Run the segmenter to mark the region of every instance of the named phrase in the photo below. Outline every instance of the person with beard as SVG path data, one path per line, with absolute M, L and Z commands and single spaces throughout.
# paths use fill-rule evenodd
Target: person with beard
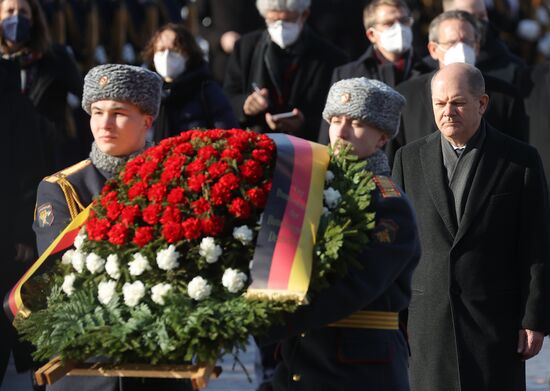
M 159 115 L 154 124 L 153 137 L 156 142 L 184 131 L 197 128 L 220 128 L 225 129 L 237 127 L 238 123 L 228 100 L 220 86 L 214 81 L 200 49 L 193 36 L 183 25 L 170 23 L 160 28 L 151 38 L 143 51 L 142 56 L 146 63 L 160 75 L 164 81 Z
M 310 12 L 311 0 L 257 0 L 256 5 L 266 24 L 266 29 L 255 31 L 245 35 L 237 42 L 228 64 L 224 87 L 238 119 L 243 127 L 249 127 L 258 132 L 282 132 L 313 141 L 317 141 L 323 104 L 330 86 L 331 75 L 334 68 L 345 62 L 346 57 L 344 53 L 316 34 L 305 24 Z M 275 115 L 285 113 L 283 118 Z

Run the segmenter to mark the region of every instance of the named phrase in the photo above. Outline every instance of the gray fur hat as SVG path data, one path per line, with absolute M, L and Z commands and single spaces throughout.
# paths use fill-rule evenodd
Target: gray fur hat
M 131 103 L 137 106 L 145 113 L 149 114 L 156 118 L 158 114 L 161 97 L 162 79 L 156 73 L 140 67 L 120 64 L 106 64 L 94 67 L 85 76 L 83 92 L 82 105 L 83 109 L 89 114 L 91 114 L 91 104 L 100 100 L 112 100 Z
M 311 0 L 256 0 L 256 6 L 260 14 L 264 17 L 269 10 L 279 10 L 296 11 L 301 13 L 310 8 Z
M 392 138 L 397 135 L 399 128 L 400 113 L 407 100 L 403 96 L 383 82 L 362 77 L 358 78 L 345 79 L 337 82 L 332 85 L 329 92 L 324 110 L 322 114 L 324 119 L 330 123 L 331 118 L 336 115 L 345 115 L 356 119 L 360 119 L 372 126 L 385 132 Z

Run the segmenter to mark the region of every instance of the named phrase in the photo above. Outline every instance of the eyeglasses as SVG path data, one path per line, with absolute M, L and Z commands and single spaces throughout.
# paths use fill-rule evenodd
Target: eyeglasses
M 455 45 L 460 42 L 469 46 L 473 48 L 476 44 L 476 41 L 463 39 L 465 40 L 458 40 L 443 42 L 437 42 L 438 46 L 445 48 L 449 48 Z
M 414 20 L 412 17 L 408 16 L 404 16 L 400 18 L 399 18 L 375 23 L 375 26 L 381 26 L 385 28 L 390 28 L 397 22 L 405 26 L 412 26 Z

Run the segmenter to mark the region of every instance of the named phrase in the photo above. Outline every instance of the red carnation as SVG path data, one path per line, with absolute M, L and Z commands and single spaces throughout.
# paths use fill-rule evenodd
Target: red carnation
M 211 189 L 211 194 L 210 194 L 213 205 L 223 205 L 228 203 L 231 198 L 231 190 L 221 182 L 217 182 Z
M 105 239 L 110 226 L 109 220 L 104 219 L 90 218 L 86 224 L 86 230 L 88 234 L 89 239 L 95 241 L 100 241 Z
M 268 194 L 264 189 L 260 188 L 252 188 L 247 191 L 246 194 L 253 205 L 258 208 L 264 208 L 267 201 L 267 198 Z
M 234 148 L 228 148 L 223 151 L 222 152 L 221 156 L 222 158 L 234 160 L 238 162 L 238 163 L 242 162 L 243 158 L 243 157 L 240 151 Z
M 234 216 L 241 219 L 246 219 L 250 217 L 251 213 L 251 208 L 249 204 L 243 199 L 239 197 L 234 198 L 228 208 L 228 211 Z
M 272 183 L 273 182 L 270 181 L 266 182 L 263 186 L 264 190 L 268 193 L 271 191 L 272 187 Z
M 253 183 L 257 181 L 262 178 L 263 172 L 262 167 L 260 163 L 254 160 L 249 159 L 239 166 L 239 169 L 243 178 Z
M 222 217 L 216 216 L 212 216 L 208 218 L 201 219 L 201 223 L 202 229 L 205 235 L 214 237 L 219 235 L 224 229 L 225 221 Z
M 198 175 L 193 175 L 188 178 L 187 183 L 188 186 L 190 190 L 196 193 L 202 192 L 201 191 L 203 186 L 206 180 L 206 176 L 202 174 L 196 174 Z
M 148 197 L 149 201 L 156 202 L 162 202 L 166 193 L 167 189 L 165 185 L 161 183 L 156 183 L 151 186 L 148 192 Z
M 196 215 L 200 215 L 210 211 L 211 207 L 209 203 L 206 199 L 202 198 L 199 198 L 199 199 L 191 203 L 193 210 Z
M 229 168 L 229 165 L 224 161 L 219 161 L 210 165 L 208 169 L 208 172 L 211 178 L 217 178 L 224 174 Z
M 117 200 L 118 194 L 116 191 L 111 191 L 106 194 L 102 195 L 100 202 L 103 207 L 107 207 L 110 203 Z
M 174 243 L 180 240 L 183 236 L 183 230 L 181 225 L 177 223 L 173 222 L 170 222 L 162 226 L 162 234 L 165 239 L 168 243 Z
M 186 166 L 185 170 L 188 175 L 194 175 L 204 171 L 205 167 L 205 165 L 203 161 L 199 159 L 197 159 L 193 161 L 193 162 Z
M 154 159 L 153 159 L 146 161 L 140 168 L 138 173 L 141 178 L 145 181 L 147 181 L 152 174 L 154 173 L 158 166 L 158 160 Z
M 136 182 L 128 191 L 128 197 L 130 200 L 134 200 L 135 198 L 145 196 L 147 188 L 147 184 L 143 182 Z
M 199 149 L 197 153 L 198 158 L 204 161 L 207 161 L 212 158 L 217 158 L 219 155 L 218 151 L 211 145 L 206 145 L 206 146 Z
M 270 160 L 272 155 L 266 150 L 264 149 L 254 149 L 252 152 L 252 157 L 258 161 L 262 163 L 268 163 Z
M 151 227 L 141 227 L 137 228 L 133 239 L 133 243 L 140 247 L 143 247 L 150 242 L 153 238 L 153 228 Z
M 186 155 L 190 156 L 194 153 L 194 149 L 191 143 L 186 142 L 176 146 L 173 151 L 175 154 L 182 155 Z
M 187 240 L 198 239 L 202 234 L 202 229 L 200 220 L 192 217 L 185 220 L 181 225 L 183 229 L 183 235 Z
M 143 219 L 147 224 L 153 225 L 158 223 L 159 219 L 159 215 L 162 209 L 162 206 L 158 204 L 151 204 L 149 205 L 143 209 L 142 213 Z
M 167 206 L 164 211 L 160 221 L 163 225 L 173 222 L 177 223 L 181 222 L 181 213 L 179 209 L 175 207 L 171 206 Z
M 139 216 L 140 210 L 138 205 L 131 205 L 123 208 L 121 212 L 121 221 L 127 225 L 131 225 L 134 224 L 135 219 Z
M 113 225 L 111 229 L 109 230 L 108 235 L 109 242 L 115 245 L 121 245 L 125 244 L 128 233 L 128 229 L 124 224 L 120 223 Z
M 240 185 L 240 178 L 236 176 L 236 175 L 232 173 L 228 173 L 220 178 L 219 183 L 223 186 L 227 187 L 230 191 L 237 189 Z
M 124 206 L 119 203 L 119 202 L 115 200 L 107 205 L 106 209 L 107 211 L 107 217 L 112 221 L 116 220 L 119 216 Z
M 173 188 L 168 194 L 167 199 L 168 203 L 173 204 L 181 204 L 184 199 L 184 189 L 177 187 L 178 188 Z

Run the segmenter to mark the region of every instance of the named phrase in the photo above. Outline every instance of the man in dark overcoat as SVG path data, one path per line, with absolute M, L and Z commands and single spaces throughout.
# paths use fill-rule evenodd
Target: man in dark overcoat
M 265 19 L 267 28 L 244 35 L 236 44 L 228 64 L 224 85 L 224 89 L 242 126 L 247 127 L 259 132 L 269 132 L 273 131 L 287 133 L 313 141 L 317 141 L 321 119 L 321 113 L 330 85 L 331 75 L 334 68 L 346 62 L 346 54 L 315 33 L 305 23 L 309 14 L 310 0 L 257 0 L 257 8 Z M 292 111 L 292 117 L 279 119 L 273 115 Z
M 410 198 L 417 213 L 423 255 L 413 277 L 413 295 L 409 309 L 408 326 L 411 348 L 411 384 L 414 391 L 508 391 L 525 390 L 525 361 L 537 354 L 549 329 L 548 282 L 544 275 L 550 254 L 549 243 L 549 209 L 545 178 L 539 155 L 534 148 L 502 134 L 481 118 L 490 100 L 484 91 L 484 82 L 480 71 L 470 65 L 457 63 L 446 66 L 435 75 L 432 84 L 432 96 L 435 121 L 439 130 L 400 149 L 395 158 L 393 176 Z
M 412 28 L 413 20 L 410 9 L 404 0 L 374 0 L 364 7 L 363 18 L 366 38 L 371 44 L 365 52 L 356 60 L 338 67 L 333 71 L 331 85 L 342 79 L 361 77 L 379 80 L 392 87 L 411 78 L 430 71 L 430 69 L 422 66 L 421 58 L 417 56 L 412 47 L 413 35 Z M 328 123 L 322 121 L 318 142 L 324 144 L 329 141 L 328 128 Z

